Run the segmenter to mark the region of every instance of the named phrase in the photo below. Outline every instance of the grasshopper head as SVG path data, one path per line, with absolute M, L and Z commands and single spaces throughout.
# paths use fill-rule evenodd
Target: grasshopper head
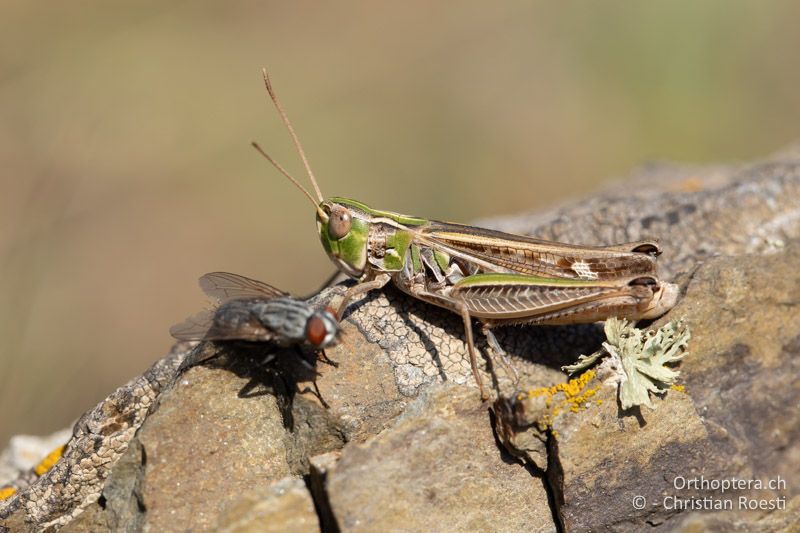
M 369 214 L 363 210 L 360 203 L 341 198 L 334 198 L 321 202 L 320 207 L 322 212 L 318 211 L 317 216 L 317 223 L 320 239 L 324 248 L 335 265 L 343 272 L 352 277 L 360 277 L 364 272 L 367 262 L 367 241 L 369 230 Z

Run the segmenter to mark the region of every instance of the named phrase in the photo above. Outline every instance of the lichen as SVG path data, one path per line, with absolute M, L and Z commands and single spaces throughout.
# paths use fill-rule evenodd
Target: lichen
M 55 466 L 55 465 L 62 457 L 67 447 L 66 445 L 62 445 L 52 451 L 33 468 L 33 471 L 37 477 L 41 477 Z M 18 493 L 18 487 L 11 485 L 0 486 L 0 501 L 8 499 Z
M 553 419 L 564 411 L 577 412 L 586 407 L 590 399 L 597 393 L 597 388 L 588 387 L 589 383 L 595 378 L 595 370 L 589 370 L 577 378 L 548 387 L 542 387 L 522 392 L 517 395 L 518 402 L 527 403 L 529 415 L 543 428 L 551 428 Z M 543 400 L 544 405 L 537 406 L 535 400 Z
M 33 468 L 37 476 L 41 476 L 53 468 L 63 455 L 67 447 L 66 445 L 62 445 L 52 451 L 41 461 Z
M 581 355 L 575 364 L 562 367 L 565 371 L 572 373 L 586 369 L 604 357 L 609 356 L 608 366 L 616 372 L 621 407 L 625 410 L 635 406 L 645 405 L 652 409 L 651 393 L 660 394 L 670 388 L 682 392 L 683 388 L 675 383 L 680 373 L 672 366 L 687 355 L 687 346 L 691 336 L 689 328 L 681 321 L 671 321 L 656 331 L 645 331 L 634 327 L 632 323 L 622 319 L 612 318 L 605 322 L 605 331 L 607 339 L 602 349 L 590 355 Z

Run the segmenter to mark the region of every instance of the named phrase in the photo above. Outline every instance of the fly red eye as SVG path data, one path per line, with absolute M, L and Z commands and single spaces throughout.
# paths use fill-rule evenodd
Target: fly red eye
M 352 216 L 349 210 L 339 205 L 334 205 L 331 211 L 328 229 L 330 235 L 333 239 L 338 240 L 346 236 L 350 231 L 352 223 Z
M 327 331 L 326 326 L 323 320 L 317 316 L 312 316 L 307 322 L 305 330 L 306 340 L 311 344 L 315 346 L 320 346 L 325 340 L 327 336 Z

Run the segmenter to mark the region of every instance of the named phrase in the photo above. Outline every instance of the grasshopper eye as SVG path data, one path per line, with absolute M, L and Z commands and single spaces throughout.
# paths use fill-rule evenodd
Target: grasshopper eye
M 334 206 L 330 214 L 329 227 L 329 233 L 332 238 L 337 240 L 346 236 L 350 231 L 352 223 L 352 216 L 349 210 L 340 206 Z

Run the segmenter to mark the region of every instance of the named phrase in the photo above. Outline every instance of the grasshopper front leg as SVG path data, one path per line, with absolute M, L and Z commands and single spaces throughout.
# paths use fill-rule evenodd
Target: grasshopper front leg
M 373 290 L 383 288 L 391 279 L 391 275 L 383 273 L 375 277 L 375 279 L 369 281 L 365 281 L 351 287 L 345 293 L 336 313 L 338 321 L 342 319 L 345 309 L 354 298 L 359 295 Z

